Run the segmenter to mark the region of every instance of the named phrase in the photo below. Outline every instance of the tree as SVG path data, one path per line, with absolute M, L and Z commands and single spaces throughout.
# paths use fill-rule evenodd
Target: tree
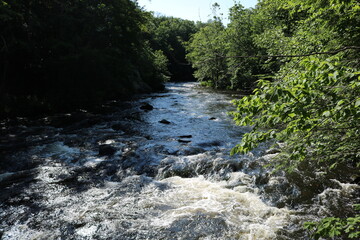
M 9 114 L 23 114 L 35 112 L 37 106 L 39 112 L 53 110 L 57 111 L 71 109 L 77 106 L 88 106 L 112 98 L 124 98 L 133 93 L 161 88 L 164 79 L 162 67 L 157 59 L 160 55 L 154 52 L 143 37 L 142 27 L 146 22 L 145 14 L 134 1 L 126 0 L 106 1 L 79 0 L 71 1 L 32 1 L 1 1 L 0 9 L 1 27 L 0 34 L 1 40 L 0 47 L 2 55 L 1 59 L 1 112 Z
M 343 168 L 348 175 L 341 176 L 349 181 L 352 173 L 358 175 L 360 166 L 360 77 L 359 64 L 360 54 L 359 37 L 360 31 L 355 26 L 359 26 L 360 16 L 360 6 L 357 0 L 346 0 L 289 1 L 267 0 L 259 3 L 257 10 L 261 15 L 258 19 L 267 18 L 263 31 L 254 36 L 255 42 L 258 47 L 265 48 L 268 55 L 276 55 L 276 59 L 281 59 L 280 69 L 270 81 L 262 79 L 258 81 L 258 88 L 254 90 L 254 94 L 235 101 L 238 110 L 232 113 L 237 124 L 251 126 L 253 130 L 243 136 L 240 144 L 233 149 L 232 153 L 246 153 L 263 142 L 275 142 L 282 143 L 281 153 L 271 162 L 275 168 L 291 171 L 301 169 L 301 166 L 309 166 L 315 172 L 323 171 L 327 174 L 335 173 Z M 313 229 L 315 238 L 340 236 L 357 237 L 359 233 L 359 217 L 332 216 L 317 223 L 307 223 L 306 228 Z
M 188 44 L 187 50 L 188 52 L 187 59 L 191 62 L 193 67 L 195 70 L 194 77 L 200 81 L 207 82 L 211 86 L 215 88 L 224 88 L 227 84 L 227 67 L 226 60 L 223 56 L 227 55 L 226 43 L 223 35 L 225 30 L 225 29 L 221 22 L 216 20 L 207 24 L 207 25 L 199 30 L 191 39 Z
M 252 89 L 255 85 L 255 80 L 257 80 L 257 75 L 268 73 L 262 66 L 264 64 L 264 60 L 260 58 L 240 58 L 237 56 L 251 56 L 260 55 L 264 53 L 261 48 L 255 45 L 254 36 L 257 30 L 254 27 L 254 23 L 255 11 L 252 9 L 245 9 L 241 4 L 235 4 L 230 10 L 230 23 L 226 29 L 226 37 L 228 52 L 226 58 L 227 58 L 228 72 L 230 76 L 230 89 Z
M 289 169 L 293 169 L 303 161 L 312 159 L 318 163 L 318 170 L 327 171 L 341 164 L 356 164 L 359 154 L 359 132 L 360 102 L 358 97 L 360 92 L 360 73 L 343 65 L 337 56 L 323 60 L 315 57 L 310 57 L 301 61 L 298 68 L 282 70 L 278 76 L 286 74 L 283 78 L 274 82 L 259 80 L 259 88 L 255 90 L 255 94 L 236 101 L 237 111 L 234 115 L 237 124 L 254 126 L 250 133 L 245 134 L 240 145 L 234 148 L 233 152 L 245 153 L 256 147 L 260 143 L 274 139 L 287 143 L 287 148 L 279 157 L 281 161 L 279 167 Z
M 193 70 L 187 62 L 185 57 L 186 53 L 185 46 L 185 42 L 189 41 L 191 35 L 193 35 L 197 30 L 196 24 L 192 21 L 171 17 L 166 17 L 162 16 L 158 17 L 154 17 L 150 14 L 146 26 L 146 37 L 149 41 L 151 46 L 154 50 L 161 50 L 168 59 L 168 68 L 171 81 L 186 81 L 193 80 Z
M 230 9 L 230 24 L 225 28 L 221 23 L 221 19 L 216 16 L 216 9 L 220 6 L 214 3 L 214 20 L 210 22 L 197 33 L 191 40 L 188 45 L 188 59 L 196 70 L 194 75 L 199 81 L 206 82 L 211 86 L 218 88 L 249 90 L 253 89 L 258 75 L 270 74 L 272 69 L 265 64 L 266 59 L 246 57 L 249 56 L 263 55 L 267 51 L 262 47 L 257 45 L 255 41 L 256 34 L 263 30 L 256 25 L 258 16 L 254 9 L 246 9 L 241 5 L 237 3 Z

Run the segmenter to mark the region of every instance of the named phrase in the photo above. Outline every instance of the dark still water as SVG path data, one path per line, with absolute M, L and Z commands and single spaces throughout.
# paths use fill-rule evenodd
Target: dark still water
M 303 221 L 314 220 L 325 215 L 340 212 L 350 212 L 352 204 L 358 201 L 359 185 L 344 183 L 326 177 L 321 173 L 312 173 L 311 169 L 287 175 L 281 173 L 271 174 L 262 168 L 275 153 L 264 146 L 245 156 L 229 156 L 230 150 L 249 129 L 235 126 L 226 112 L 234 110 L 230 102 L 234 96 L 201 88 L 195 83 L 167 84 L 167 92 L 141 96 L 136 100 L 124 103 L 112 102 L 104 106 L 95 113 L 80 111 L 76 113 L 54 116 L 36 120 L 21 119 L 1 123 L 0 190 L 0 239 L 76 239 L 230 239 L 310 239 L 301 228 Z

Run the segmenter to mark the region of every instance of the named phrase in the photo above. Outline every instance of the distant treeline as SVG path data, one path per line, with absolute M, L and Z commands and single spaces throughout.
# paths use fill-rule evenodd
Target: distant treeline
M 310 56 L 318 56 L 325 59 L 336 54 L 341 58 L 346 58 L 349 66 L 359 67 L 358 56 L 360 40 L 359 19 L 359 13 L 360 5 L 359 1 L 349 0 L 307 0 L 303 1 L 275 0 L 260 0 L 255 8 L 246 9 L 240 3 L 235 3 L 229 12 L 229 24 L 225 27 L 221 18 L 215 15 L 221 6 L 216 3 L 212 6 L 215 14 L 212 20 L 207 22 L 191 39 L 187 44 L 188 58 L 195 70 L 195 77 L 204 84 L 217 88 L 251 90 L 257 87 L 256 81 L 260 79 L 277 79 L 276 75 L 286 68 L 299 68 L 298 61 Z M 344 48 L 348 51 L 342 52 L 337 50 Z M 327 51 L 334 54 L 321 54 Z
M 165 80 L 187 80 L 192 79 L 192 69 L 185 60 L 185 49 L 182 42 L 189 41 L 190 35 L 198 31 L 194 22 L 168 17 L 156 17 L 140 8 L 135 1 L 127 0 L 102 0 L 98 1 L 88 0 L 52 0 L 48 1 L 32 0 L 6 1 L 0 0 L 0 112 L 2 116 L 14 116 L 71 110 L 77 107 L 91 106 L 109 99 L 130 97 L 133 93 L 147 92 L 161 89 Z

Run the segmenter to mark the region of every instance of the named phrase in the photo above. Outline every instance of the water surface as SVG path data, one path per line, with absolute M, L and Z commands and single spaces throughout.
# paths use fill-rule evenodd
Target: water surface
M 260 166 L 269 162 L 273 154 L 266 154 L 267 147 L 263 146 L 245 156 L 229 156 L 229 152 L 249 129 L 235 126 L 227 113 L 233 109 L 231 101 L 235 96 L 198 87 L 195 83 L 170 83 L 165 92 L 140 96 L 135 100 L 124 103 L 113 101 L 93 112 L 81 111 L 69 114 L 53 116 L 35 120 L 19 119 L 0 123 L 2 134 L 0 140 L 2 152 L 0 169 L 0 236 L 5 239 L 310 239 L 300 226 L 304 221 L 318 218 L 335 211 L 346 212 L 358 199 L 359 186 L 322 177 L 321 173 L 272 174 Z M 148 103 L 155 108 L 149 111 L 140 108 Z

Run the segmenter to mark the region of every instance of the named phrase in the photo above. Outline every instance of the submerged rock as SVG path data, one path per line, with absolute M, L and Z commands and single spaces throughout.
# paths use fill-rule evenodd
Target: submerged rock
M 215 140 L 213 141 L 198 143 L 198 146 L 205 148 L 208 147 L 217 147 L 222 145 L 222 142 L 218 141 L 219 140 Z
M 115 124 L 111 126 L 112 129 L 116 131 L 123 131 L 124 127 L 122 124 Z
M 153 110 L 154 107 L 151 105 L 147 103 L 145 103 L 139 108 L 143 110 L 149 110 L 147 111 Z
M 205 149 L 191 146 L 188 147 L 183 149 L 181 149 L 175 153 L 177 154 L 175 155 L 181 155 L 185 156 L 194 155 L 206 152 L 206 150 Z

